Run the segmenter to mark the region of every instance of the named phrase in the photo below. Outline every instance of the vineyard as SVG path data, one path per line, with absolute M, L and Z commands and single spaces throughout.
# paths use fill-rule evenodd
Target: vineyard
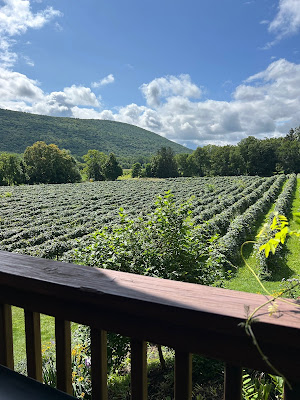
M 220 264 L 230 264 L 242 243 L 252 234 L 256 223 L 268 210 L 271 204 L 277 201 L 279 211 L 284 214 L 288 209 L 296 183 L 296 176 L 279 175 L 275 177 L 262 178 L 256 176 L 197 178 L 178 178 L 172 179 L 105 182 L 89 182 L 77 184 L 47 185 L 4 187 L 0 188 L 0 249 L 46 258 L 66 259 L 69 251 L 85 243 L 92 232 L 105 226 L 111 226 L 119 222 L 119 209 L 124 207 L 124 212 L 132 218 L 149 214 L 155 208 L 154 203 L 156 197 L 170 190 L 177 204 L 184 202 L 193 196 L 193 219 L 196 224 L 204 227 L 211 237 L 217 234 L 217 244 L 211 250 L 211 259 Z

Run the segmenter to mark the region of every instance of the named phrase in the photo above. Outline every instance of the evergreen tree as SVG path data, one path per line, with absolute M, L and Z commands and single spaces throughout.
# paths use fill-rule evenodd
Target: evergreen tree
M 175 177 L 179 176 L 176 162 L 173 151 L 170 147 L 166 148 L 167 147 L 162 147 L 152 159 L 151 162 L 151 168 L 153 176 L 155 177 L 162 178 Z
M 105 175 L 106 180 L 115 180 L 124 173 L 122 169 L 119 165 L 114 154 L 112 153 L 111 153 L 108 158 L 103 167 L 104 177 Z
M 132 169 L 131 174 L 133 178 L 136 177 L 141 177 L 142 175 L 142 168 L 140 163 L 139 162 L 135 163 L 132 167 Z

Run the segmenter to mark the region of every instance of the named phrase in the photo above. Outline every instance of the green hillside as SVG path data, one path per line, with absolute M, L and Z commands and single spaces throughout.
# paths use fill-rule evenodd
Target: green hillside
M 59 148 L 64 148 L 70 150 L 72 154 L 80 156 L 86 154 L 89 149 L 96 149 L 108 153 L 112 152 L 121 157 L 131 157 L 148 156 L 154 154 L 157 150 L 163 146 L 172 148 L 175 153 L 191 153 L 192 150 L 168 140 L 159 135 L 132 125 L 113 121 L 103 120 L 87 120 L 71 118 L 55 117 L 45 116 L 0 109 L 0 151 L 23 153 L 27 146 L 31 145 L 37 141 L 44 141 L 48 144 L 52 143 L 56 144 Z

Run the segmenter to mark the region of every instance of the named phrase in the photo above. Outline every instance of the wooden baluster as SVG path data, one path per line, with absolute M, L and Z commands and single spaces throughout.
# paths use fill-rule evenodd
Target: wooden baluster
M 0 364 L 1 364 L 11 369 L 14 369 L 13 342 L 12 316 L 11 306 L 6 304 L 0 304 Z
M 41 382 L 42 382 L 42 367 L 41 344 L 40 314 L 32 311 L 24 310 L 25 323 L 26 343 L 27 369 L 28 376 Z
M 147 344 L 146 342 L 134 339 L 131 339 L 131 400 L 147 400 Z
M 241 400 L 242 396 L 242 368 L 237 366 L 231 365 L 233 364 L 225 364 L 224 388 L 224 400 Z
M 192 356 L 190 353 L 178 351 L 176 349 L 175 354 L 175 363 L 174 396 L 175 400 L 191 400 L 192 396 Z
M 91 365 L 92 387 L 92 400 L 108 400 L 107 387 L 107 333 L 103 330 L 99 330 L 91 328 Z
M 289 382 L 291 386 L 291 390 L 286 383 L 285 385 L 284 383 L 284 400 L 299 400 L 300 398 L 300 384 L 298 381 L 297 383 L 295 382 L 289 381 Z
M 56 318 L 55 321 L 56 352 L 56 358 L 57 380 L 57 389 L 61 390 L 69 394 L 72 394 L 72 377 L 71 354 L 71 329 L 69 321 L 61 320 Z

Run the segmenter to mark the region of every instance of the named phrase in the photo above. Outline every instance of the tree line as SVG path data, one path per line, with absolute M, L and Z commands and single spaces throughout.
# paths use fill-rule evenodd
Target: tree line
M 208 145 L 203 147 L 199 147 L 191 154 L 174 154 L 172 149 L 164 147 L 160 149 L 148 164 L 135 163 L 132 167 L 132 177 L 156 177 L 160 178 L 184 176 L 223 176 L 250 175 L 269 176 L 280 173 L 300 173 L 300 127 L 291 130 L 285 137 L 265 139 L 260 139 L 250 136 L 242 140 L 236 145 L 228 145 L 224 146 Z
M 39 141 L 27 147 L 23 155 L 4 152 L 0 154 L 0 185 L 14 185 L 27 183 L 29 184 L 46 183 L 69 183 L 80 182 L 82 179 L 82 173 L 87 179 L 94 180 L 114 180 L 123 173 L 122 169 L 119 165 L 114 154 L 107 155 L 96 150 L 89 150 L 84 157 L 85 163 L 79 163 L 71 154 L 68 150 L 61 150 L 54 144 L 47 145 L 45 142 Z
M 144 160 L 140 160 L 132 165 L 132 177 L 152 177 L 163 178 L 183 176 L 221 176 L 252 175 L 269 176 L 280 173 L 300 173 L 300 127 L 291 130 L 285 137 L 266 139 L 260 139 L 250 136 L 242 140 L 236 145 L 229 145 L 223 146 L 209 145 L 197 148 L 192 154 L 176 154 L 170 147 L 163 147 L 153 156 Z M 0 154 L 0 185 L 48 183 L 70 183 L 79 182 L 83 179 L 96 180 L 114 180 L 123 173 L 122 169 L 113 152 L 108 155 L 98 150 L 89 150 L 79 161 L 67 150 L 61 150 L 54 144 L 47 145 L 45 142 L 39 141 L 27 147 L 23 155 L 4 152 Z

